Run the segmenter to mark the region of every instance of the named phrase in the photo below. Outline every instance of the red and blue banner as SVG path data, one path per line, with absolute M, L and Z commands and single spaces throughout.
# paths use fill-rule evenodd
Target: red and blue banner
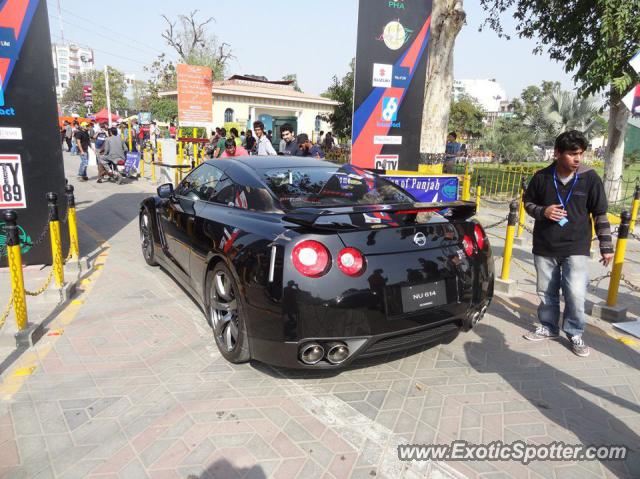
M 352 142 L 352 164 L 367 168 L 417 170 L 419 158 L 420 138 L 427 58 L 426 49 L 429 39 L 431 20 L 432 0 L 360 0 L 359 9 Z

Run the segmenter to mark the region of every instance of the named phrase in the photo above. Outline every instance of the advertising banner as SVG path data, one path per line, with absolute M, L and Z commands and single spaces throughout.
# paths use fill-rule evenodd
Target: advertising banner
M 640 116 L 640 84 L 638 84 L 623 98 L 623 102 L 627 107 L 630 111 L 634 117 Z
M 212 70 L 207 67 L 195 66 L 183 64 L 177 64 L 177 71 L 178 99 L 178 117 L 180 126 L 207 127 L 212 123 Z
M 129 175 L 133 169 L 139 170 L 140 156 L 140 152 L 127 152 L 125 161 L 124 170 L 125 175 Z
M 448 202 L 457 200 L 458 192 L 458 177 L 454 175 L 436 176 L 408 175 L 383 175 L 385 178 L 399 186 L 416 198 L 420 202 Z
M 0 179 L 2 195 L 0 209 L 16 209 L 21 230 L 21 238 L 38 238 L 48 225 L 47 191 L 58 193 L 60 216 L 65 217 L 66 205 L 64 190 L 65 178 L 59 129 L 53 65 L 47 9 L 47 3 L 43 0 L 6 0 L 0 3 L 0 116 Z M 50 242 L 44 241 L 36 246 L 25 244 L 23 248 L 23 264 L 51 264 Z M 4 224 L 0 217 L 0 247 L 3 240 Z M 63 255 L 67 249 L 67 234 L 63 232 Z M 0 259 L 0 266 L 6 266 L 6 257 Z
M 417 170 L 419 157 L 420 137 L 427 60 L 426 47 L 429 40 L 432 0 L 359 0 L 359 6 L 352 142 L 352 163 L 360 167 L 373 168 L 382 161 L 393 163 L 393 158 L 376 158 L 397 156 L 398 168 L 402 170 Z

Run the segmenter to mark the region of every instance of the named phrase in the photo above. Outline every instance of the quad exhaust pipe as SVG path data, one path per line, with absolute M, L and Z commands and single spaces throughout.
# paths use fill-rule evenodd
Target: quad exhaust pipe
M 308 365 L 313 365 L 318 363 L 324 356 L 325 350 L 322 345 L 316 342 L 311 342 L 304 344 L 300 350 L 300 360 L 304 363 Z
M 344 362 L 349 357 L 350 352 L 348 347 L 344 342 L 336 341 L 329 342 L 324 345 L 318 342 L 312 341 L 302 345 L 299 351 L 299 358 L 305 365 L 314 365 L 320 362 L 323 358 L 332 365 L 338 365 Z

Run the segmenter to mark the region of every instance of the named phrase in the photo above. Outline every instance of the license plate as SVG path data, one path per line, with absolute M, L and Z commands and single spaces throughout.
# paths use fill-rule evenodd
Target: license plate
M 405 313 L 413 312 L 442 305 L 447 303 L 447 297 L 445 281 L 438 281 L 430 283 L 403 287 L 401 291 L 403 311 Z

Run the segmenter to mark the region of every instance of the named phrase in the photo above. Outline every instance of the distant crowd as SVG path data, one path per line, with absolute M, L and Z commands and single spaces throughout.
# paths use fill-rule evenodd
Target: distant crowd
M 336 141 L 330 131 L 325 135 L 322 130 L 314 143 L 306 133 L 296 134 L 291 124 L 286 123 L 280 127 L 280 139 L 277 152 L 273 145 L 273 130 L 266 130 L 263 121 L 254 121 L 252 130 L 238 132 L 237 128 L 232 128 L 228 131 L 224 128 L 216 128 L 212 133 L 211 140 L 206 149 L 207 158 L 223 158 L 253 155 L 264 156 L 273 156 L 277 155 L 290 156 L 302 156 L 324 158 L 326 153 L 336 147 Z

